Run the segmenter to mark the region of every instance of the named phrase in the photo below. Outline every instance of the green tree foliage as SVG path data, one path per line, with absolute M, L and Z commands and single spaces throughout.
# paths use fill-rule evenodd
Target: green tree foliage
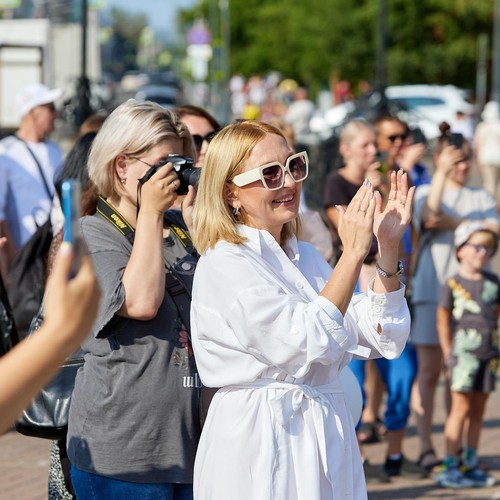
M 334 76 L 356 83 L 362 80 L 375 81 L 378 34 L 379 0 L 286 0 L 230 0 L 231 16 L 231 71 L 248 75 L 276 70 L 314 89 L 323 86 Z M 387 38 L 386 71 L 388 84 L 417 83 L 452 83 L 466 87 L 473 87 L 475 79 L 477 37 L 483 33 L 491 34 L 493 4 L 492 0 L 385 0 L 387 12 Z M 181 12 L 181 22 L 187 23 L 199 15 L 207 17 L 219 0 L 204 0 L 195 8 Z

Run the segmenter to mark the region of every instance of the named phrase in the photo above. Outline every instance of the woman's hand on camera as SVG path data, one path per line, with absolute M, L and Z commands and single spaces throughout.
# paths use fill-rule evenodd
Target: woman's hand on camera
M 157 170 L 148 181 L 143 184 L 141 190 L 141 211 L 145 211 L 150 210 L 158 213 L 162 215 L 170 208 L 177 198 L 177 190 L 180 185 L 180 181 L 173 167 L 173 164 L 169 162 Z
M 375 192 L 376 206 L 374 217 L 373 231 L 378 241 L 379 249 L 388 248 L 397 248 L 412 217 L 412 206 L 415 187 L 408 188 L 408 175 L 401 169 L 396 172 L 392 172 L 390 178 L 391 186 L 387 202 L 385 207 L 382 211 L 382 201 L 379 194 Z
M 343 247 L 343 251 L 364 259 L 368 253 L 371 245 L 373 234 L 373 222 L 376 203 L 372 187 L 368 180 L 365 181 L 346 208 L 337 206 L 339 213 L 339 224 L 338 231 Z

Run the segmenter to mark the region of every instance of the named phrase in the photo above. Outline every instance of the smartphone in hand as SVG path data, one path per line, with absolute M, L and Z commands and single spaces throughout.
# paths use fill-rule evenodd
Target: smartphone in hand
M 377 151 L 375 161 L 380 163 L 379 167 L 377 169 L 383 176 L 387 175 L 388 167 L 387 163 L 388 155 L 386 151 Z
M 412 143 L 415 144 L 422 144 L 426 145 L 427 143 L 426 137 L 420 128 L 416 128 L 411 131 Z
M 463 135 L 460 133 L 451 133 L 449 139 L 449 144 L 453 146 L 458 149 L 461 149 L 463 145 L 463 140 L 464 142 Z
M 73 260 L 69 278 L 71 279 L 77 274 L 80 267 L 82 258 L 85 251 L 85 247 L 79 224 L 81 201 L 81 185 L 79 181 L 74 179 L 64 180 L 61 187 L 62 195 L 62 206 L 64 217 L 64 234 L 63 241 L 71 243 L 73 247 Z

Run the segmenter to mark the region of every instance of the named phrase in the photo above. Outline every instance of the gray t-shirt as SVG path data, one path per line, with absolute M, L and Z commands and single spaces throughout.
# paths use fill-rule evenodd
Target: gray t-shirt
M 481 280 L 469 280 L 462 277 L 458 274 L 448 279 L 441 289 L 439 305 L 451 311 L 453 338 L 453 353 L 466 351 L 481 361 L 499 357 L 499 345 L 497 333 L 497 309 L 500 302 L 500 289 L 498 276 L 485 272 Z
M 175 304 L 167 292 L 156 317 L 144 322 L 114 315 L 124 303 L 125 293 L 122 278 L 132 250 L 132 245 L 117 229 L 100 215 L 81 218 L 81 225 L 102 291 L 102 298 L 93 333 L 82 346 L 86 352 L 84 366 L 77 375 L 70 411 L 68 438 L 68 455 L 72 464 L 81 470 L 123 480 L 144 483 L 172 482 L 177 483 L 191 483 L 195 451 L 199 437 L 198 405 L 200 384 L 193 356 L 191 345 Z M 176 237 L 172 235 L 165 239 L 165 254 L 167 262 L 179 264 L 187 252 Z M 194 273 L 194 266 L 185 265 L 183 271 Z

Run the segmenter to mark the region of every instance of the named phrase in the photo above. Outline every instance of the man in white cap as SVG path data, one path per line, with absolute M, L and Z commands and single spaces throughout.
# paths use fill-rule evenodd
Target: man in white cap
M 54 178 L 62 163 L 62 151 L 54 142 L 47 140 L 46 136 L 54 130 L 54 122 L 56 117 L 55 102 L 61 97 L 62 91 L 58 89 L 51 90 L 45 85 L 37 83 L 21 89 L 15 98 L 20 120 L 20 126 L 16 133 L 0 141 L 0 217 L 2 233 L 8 237 L 9 244 L 8 255 L 11 259 L 16 250 L 26 243 L 37 227 L 43 224 L 49 216 L 54 192 Z

